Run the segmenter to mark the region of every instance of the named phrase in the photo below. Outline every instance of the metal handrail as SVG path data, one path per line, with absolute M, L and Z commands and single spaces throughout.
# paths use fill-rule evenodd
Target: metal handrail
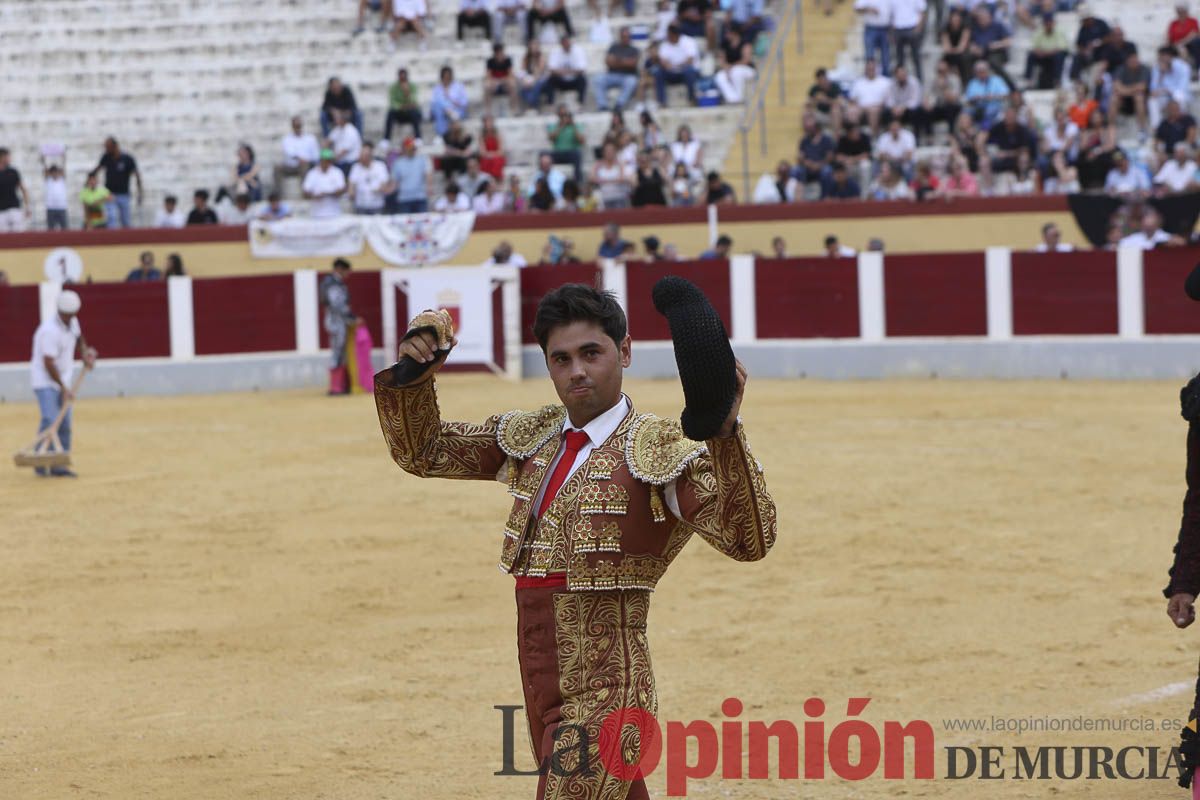
M 753 96 L 748 99 L 738 127 L 741 143 L 743 183 L 742 201 L 746 202 L 750 195 L 749 154 L 749 136 L 754 127 L 765 114 L 765 98 L 777 68 L 784 58 L 788 27 L 795 24 L 796 54 L 803 53 L 802 0 L 787 0 L 787 5 L 783 12 L 767 56 L 765 69 L 759 72 L 760 78 L 755 82 Z M 778 84 L 780 106 L 786 105 L 786 70 L 780 67 Z M 760 151 L 764 156 L 767 152 L 767 127 L 764 118 L 761 124 Z

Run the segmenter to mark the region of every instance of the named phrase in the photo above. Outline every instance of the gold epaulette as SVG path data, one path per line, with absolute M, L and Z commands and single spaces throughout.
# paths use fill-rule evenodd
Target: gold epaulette
M 498 424 L 497 435 L 498 445 L 505 454 L 515 459 L 526 459 L 532 456 L 542 445 L 561 432 L 566 413 L 565 408 L 560 405 L 548 405 L 534 412 L 512 411 L 501 416 Z
M 637 417 L 633 423 L 626 442 L 625 458 L 631 473 L 638 480 L 655 485 L 666 485 L 679 477 L 690 462 L 707 451 L 706 444 L 686 438 L 678 420 L 660 418 L 651 414 L 645 414 Z

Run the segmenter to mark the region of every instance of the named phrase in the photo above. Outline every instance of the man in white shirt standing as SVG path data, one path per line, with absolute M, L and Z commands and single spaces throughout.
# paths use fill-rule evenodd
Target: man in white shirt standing
M 1143 214 L 1140 229 L 1132 234 L 1121 239 L 1119 243 L 1119 248 L 1130 248 L 1142 250 L 1153 250 L 1159 245 L 1171 242 L 1172 236 L 1161 228 L 1161 218 L 1156 210 L 1148 208 Z
M 556 91 L 575 90 L 579 104 L 583 107 L 587 84 L 587 57 L 582 47 L 572 41 L 571 36 L 563 36 L 558 47 L 553 49 L 548 56 L 547 67 L 549 74 L 542 93 L 552 105 L 555 101 Z
M 356 127 L 349 123 L 349 115 L 343 112 L 335 112 L 335 125 L 329 133 L 329 143 L 334 152 L 334 161 L 343 172 L 348 172 L 351 167 L 359 158 L 362 146 L 362 140 L 361 135 Z
M 854 81 L 848 95 L 853 104 L 865 113 L 873 135 L 878 135 L 882 111 L 891 93 L 892 83 L 891 79 L 879 74 L 877 62 L 869 58 L 865 64 L 864 75 Z
M 919 81 L 923 81 L 923 73 L 920 49 L 924 33 L 924 19 L 926 8 L 926 0 L 890 0 L 892 9 L 892 27 L 895 46 L 895 66 L 905 65 L 905 51 L 907 50 L 912 59 L 914 73 Z
M 355 213 L 361 215 L 374 215 L 382 213 L 386 197 L 394 188 L 388 168 L 382 161 L 374 159 L 372 144 L 362 144 L 358 161 L 350 168 L 348 180 L 349 193 Z
M 1173 154 L 1174 158 L 1165 162 L 1154 178 L 1154 185 L 1165 193 L 1176 194 L 1186 192 L 1195 182 L 1197 166 L 1191 159 L 1191 150 L 1185 142 L 1175 143 Z
M 680 28 L 673 24 L 668 27 L 667 38 L 659 46 L 659 66 L 652 68 L 657 100 L 660 107 L 666 107 L 666 85 L 682 83 L 686 85 L 689 101 L 695 104 L 695 86 L 700 76 L 697 67 L 700 55 L 697 45 L 691 37 L 682 35 Z
M 81 306 L 80 296 L 75 291 L 63 290 L 57 299 L 55 316 L 40 324 L 33 338 L 31 362 L 31 385 L 38 403 L 40 418 L 39 432 L 46 430 L 58 416 L 64 403 L 73 400 L 71 384 L 75 368 L 74 360 L 77 352 L 89 367 L 93 365 L 97 356 L 96 350 L 88 346 L 82 334 L 77 315 Z M 64 452 L 71 451 L 72 412 L 68 409 L 58 429 L 58 437 Z M 36 474 L 42 477 L 77 477 L 66 465 L 49 468 L 37 467 Z
M 1045 253 L 1046 252 L 1071 252 L 1075 248 L 1070 244 L 1061 242 L 1061 232 L 1056 224 L 1052 222 L 1048 222 L 1043 225 L 1041 230 L 1042 240 L 1035 248 L 1035 252 Z
M 303 121 L 298 115 L 291 119 L 292 132 L 281 139 L 282 161 L 276 164 L 274 170 L 274 186 L 279 187 L 284 177 L 303 177 L 319 159 L 319 145 L 315 135 L 303 133 Z
M 333 150 L 325 149 L 319 153 L 320 160 L 317 166 L 312 168 L 305 176 L 302 186 L 304 196 L 313 201 L 310 208 L 310 215 L 314 218 L 325 218 L 338 216 L 341 212 L 340 199 L 347 189 L 345 174 L 333 164 Z
M 855 0 L 854 11 L 862 16 L 864 27 L 864 58 L 868 60 L 877 58 L 885 76 L 889 74 L 890 54 L 890 31 L 893 13 L 892 6 L 893 0 Z

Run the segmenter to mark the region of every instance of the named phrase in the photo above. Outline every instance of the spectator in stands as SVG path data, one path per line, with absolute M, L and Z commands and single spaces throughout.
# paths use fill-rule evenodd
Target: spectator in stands
M 1037 149 L 1036 133 L 1020 123 L 1016 111 L 1010 107 L 1004 111 L 1001 123 L 993 126 L 987 136 L 988 149 L 991 154 L 991 172 L 996 173 L 1011 173 L 1016 170 L 1018 157 L 1021 152 L 1025 152 L 1031 157 L 1036 155 Z
M 1190 15 L 1187 2 L 1181 0 L 1175 4 L 1176 18 L 1168 25 L 1167 40 L 1169 45 L 1181 54 L 1186 53 L 1194 66 L 1200 64 L 1200 23 Z
M 727 235 L 721 233 L 716 240 L 714 246 L 700 253 L 697 258 L 700 260 L 728 260 L 731 254 L 732 246 L 732 239 Z
M 582 212 L 584 208 L 580 205 L 581 197 L 581 192 L 578 183 L 573 179 L 567 179 L 563 185 L 561 202 L 557 205 L 557 210 L 573 213 Z
M 193 209 L 189 212 L 186 224 L 190 226 L 201 225 L 213 225 L 218 224 L 218 216 L 208 204 L 209 192 L 204 189 L 199 189 L 194 192 L 193 199 Z
M 825 256 L 832 258 L 852 258 L 857 255 L 856 251 L 852 248 L 840 244 L 838 237 L 832 234 L 826 236 L 823 242 Z
M 1126 61 L 1129 55 L 1137 53 L 1137 48 L 1135 44 L 1126 40 L 1123 29 L 1119 27 L 1114 27 L 1106 40 L 1099 49 L 1097 54 L 1099 58 L 1105 62 L 1107 73 L 1115 73 Z
M 384 209 L 386 196 L 395 189 L 387 166 L 381 161 L 375 158 L 373 147 L 370 143 L 364 143 L 360 150 L 359 158 L 350 168 L 347 180 L 349 197 L 355 214 L 364 215 L 380 215 Z
M 979 145 L 986 142 L 986 133 L 982 132 L 969 114 L 964 112 L 960 115 L 951 131 L 950 143 L 952 151 L 965 159 L 969 173 L 979 170 L 980 156 L 978 149 Z
M 519 177 L 515 174 L 509 176 L 507 187 L 504 193 L 505 212 L 510 213 L 520 213 L 527 210 L 527 202 L 528 196 L 521 186 Z
M 1039 167 L 1042 172 L 1044 191 L 1048 193 L 1065 193 L 1078 191 L 1079 187 L 1074 164 L 1078 154 L 1080 131 L 1078 127 L 1069 117 L 1066 111 L 1060 107 L 1056 110 L 1053 124 L 1045 127 L 1042 132 L 1042 145 L 1039 149 Z
M 934 122 L 944 122 L 952 128 L 962 111 L 963 87 L 957 70 L 952 69 L 945 60 L 937 62 L 935 75 L 930 83 L 924 105 L 924 124 L 927 137 L 932 134 L 932 126 Z
M 67 184 L 63 173 L 63 167 L 56 162 L 47 164 L 43 155 L 42 160 L 44 181 L 43 186 L 43 200 L 46 211 L 46 224 L 47 230 L 67 230 L 69 226 L 68 213 Z
M 485 72 L 483 90 L 485 113 L 490 115 L 492 111 L 492 104 L 495 97 L 502 95 L 509 98 L 511 108 L 518 98 L 517 86 L 512 59 L 506 54 L 503 43 L 497 42 L 493 44 L 493 55 L 485 62 Z
M 1147 107 L 1147 100 L 1151 75 L 1150 69 L 1140 62 L 1135 51 L 1127 56 L 1123 65 L 1116 70 L 1112 87 L 1114 108 L 1118 114 L 1135 116 L 1144 139 L 1149 137 L 1149 129 Z
M 620 227 L 614 223 L 607 223 L 603 229 L 602 240 L 597 252 L 597 257 L 603 259 L 610 259 L 624 261 L 628 255 L 633 253 L 636 249 L 634 244 L 620 237 Z
M 126 282 L 138 282 L 163 280 L 163 273 L 155 266 L 153 253 L 149 251 L 143 251 L 139 256 L 139 265 L 131 270 L 127 275 L 125 279 Z
M 220 203 L 222 199 L 229 197 L 235 197 L 240 194 L 248 194 L 254 202 L 261 200 L 261 191 L 262 187 L 260 169 L 256 162 L 254 150 L 250 145 L 243 143 L 238 145 L 236 153 L 236 162 L 230 173 L 230 182 L 226 185 L 219 187 L 216 202 Z
M 906 50 L 911 57 L 914 72 L 918 81 L 923 81 L 923 70 L 921 54 L 921 42 L 924 37 L 924 24 L 926 8 L 926 0 L 890 0 L 892 13 L 892 35 L 895 46 L 895 67 L 904 66 Z
M 728 7 L 728 11 L 725 26 L 737 32 L 744 40 L 752 45 L 761 32 L 771 29 L 771 22 L 765 14 L 765 8 L 763 0 L 732 0 Z
M 878 176 L 868 188 L 867 197 L 872 200 L 880 201 L 903 200 L 912 199 L 912 192 L 909 186 L 905 181 L 900 168 L 891 161 L 884 159 L 880 163 Z
M 561 199 L 563 184 L 565 180 L 563 173 L 553 168 L 554 163 L 550 152 L 539 153 L 538 168 L 531 177 L 526 195 L 532 197 L 536 190 L 537 182 L 541 180 L 546 182 L 549 191 L 556 202 Z
M 186 274 L 182 260 L 178 253 L 172 253 L 167 256 L 166 261 L 167 268 L 164 274 L 164 278 L 177 277 L 184 277 Z
M 933 172 L 932 167 L 928 161 L 922 161 L 916 164 L 915 175 L 909 186 L 916 201 L 932 200 L 941 196 L 941 183 Z
M 987 60 L 979 59 L 972 68 L 974 76 L 966 87 L 965 96 L 966 105 L 974 121 L 984 130 L 988 130 L 1001 115 L 1009 95 L 1009 88 L 1005 81 L 993 73 Z
M 678 127 L 676 140 L 669 147 L 673 164 L 683 164 L 693 178 L 696 178 L 703 174 L 703 164 L 704 148 L 702 143 L 694 137 L 690 126 L 685 124 Z
M 1066 58 L 1070 52 L 1066 36 L 1057 28 L 1054 14 L 1046 14 L 1042 19 L 1042 24 L 1033 36 L 1030 50 L 1027 55 L 1024 76 L 1027 82 L 1032 81 L 1036 70 L 1037 75 L 1036 88 L 1044 90 L 1055 89 L 1059 86 Z
M 609 109 L 608 93 L 612 90 L 619 90 L 615 106 L 617 110 L 624 110 L 629 106 L 638 86 L 641 55 L 637 47 L 632 44 L 632 33 L 629 26 L 621 26 L 619 33 L 619 39 L 608 48 L 605 58 L 605 72 L 598 74 L 595 79 L 594 93 L 596 98 L 597 110 L 605 111 Z
M 689 207 L 696 204 L 696 196 L 693 190 L 693 183 L 691 175 L 686 166 L 681 163 L 674 164 L 670 186 L 670 203 L 672 207 Z
M 361 133 L 362 127 L 362 116 L 352 91 L 335 76 L 329 79 L 320 112 L 320 123 L 323 137 L 328 137 L 330 131 L 335 123 L 334 112 L 339 111 L 348 113 L 352 123 Z
M 951 199 L 962 197 L 977 197 L 980 193 L 979 185 L 974 175 L 968 170 L 965 159 L 960 155 L 953 155 L 949 162 L 949 173 L 942 182 L 941 191 L 941 196 Z
M 874 62 L 879 65 L 884 76 L 889 75 L 890 57 L 890 32 L 892 24 L 892 9 L 891 0 L 855 0 L 854 10 L 863 20 L 864 51 L 863 55 L 867 62 Z
M 846 164 L 840 161 L 834 164 L 830 179 L 822 184 L 821 200 L 857 200 L 861 198 L 862 192 L 860 185 L 850 174 Z
M 547 77 L 542 87 L 542 92 L 549 103 L 554 103 L 558 91 L 572 90 L 576 93 L 579 105 L 583 106 L 587 85 L 587 71 L 588 67 L 586 54 L 583 48 L 572 40 L 570 36 L 564 36 L 557 47 L 550 52 L 547 61 Z
M 498 129 L 492 116 L 486 114 L 481 121 L 478 156 L 480 169 L 496 181 L 502 180 L 504 170 L 506 166 L 506 157 L 502 140 Z
M 547 127 L 547 136 L 552 148 L 550 154 L 552 163 L 572 166 L 574 177 L 577 182 L 582 180 L 582 171 L 583 149 L 586 144 L 585 138 L 571 113 L 564 105 L 559 105 L 557 112 L 557 120 Z
M 1041 229 L 1041 234 L 1042 240 L 1035 248 L 1035 252 L 1070 252 L 1074 250 L 1072 245 L 1061 242 L 1061 231 L 1055 223 L 1051 222 L 1046 222 Z
M 1012 38 L 1011 30 L 1003 23 L 995 19 L 988 5 L 983 4 L 976 7 L 974 13 L 974 20 L 968 52 L 977 59 L 985 61 L 1010 89 L 1015 89 L 1016 85 L 1006 72 L 1005 65 L 1008 61 Z
M 852 118 L 851 125 L 858 125 L 858 115 L 865 114 L 873 136 L 878 134 L 892 87 L 891 79 L 879 74 L 879 67 L 872 59 L 865 62 L 863 75 L 854 81 L 849 92 L 849 99 L 853 103 L 847 114 Z
M 412 136 L 420 139 L 422 114 L 416 86 L 410 82 L 407 69 L 402 68 L 397 71 L 397 80 L 389 86 L 389 104 L 385 124 L 384 139 L 392 142 L 392 131 L 396 125 L 407 124 L 412 126 Z
M 714 82 L 721 95 L 723 102 L 727 104 L 739 104 L 744 102 L 747 86 L 757 75 L 753 60 L 753 46 L 746 41 L 739 49 L 737 61 L 729 61 L 725 51 L 718 50 L 719 66 L 713 77 Z
M 334 118 L 335 123 L 328 136 L 329 147 L 334 153 L 334 163 L 346 174 L 359 157 L 362 146 L 362 139 L 358 129 L 349 122 L 348 115 L 340 111 L 334 111 Z
M 130 178 L 135 179 L 137 187 L 137 204 L 141 204 L 143 197 L 142 179 L 135 160 L 128 154 L 122 151 L 116 139 L 110 136 L 104 142 L 104 153 L 97 164 L 96 171 L 104 170 L 105 177 L 104 184 L 112 196 L 106 209 L 108 217 L 107 227 L 111 229 L 119 227 L 125 228 L 130 227 L 130 211 L 131 207 L 130 186 Z
M 547 212 L 556 209 L 561 202 L 561 197 L 556 197 L 550 188 L 548 180 L 542 176 L 535 179 L 533 191 L 528 200 L 527 211 Z
M 473 199 L 472 206 L 476 214 L 487 215 L 505 212 L 505 194 L 499 190 L 497 181 L 484 177 L 484 182 Z
M 652 71 L 655 86 L 656 98 L 660 107 L 666 107 L 666 86 L 682 83 L 686 85 L 689 102 L 695 103 L 695 86 L 700 77 L 697 67 L 699 60 L 699 50 L 694 40 L 689 36 L 684 36 L 678 24 L 669 26 L 666 40 L 659 44 L 658 51 L 659 64 Z
M 715 5 L 711 0 L 679 0 L 676 4 L 676 17 L 673 24 L 678 28 L 683 36 L 690 38 L 704 38 L 711 49 L 716 47 L 716 30 L 713 13 Z
M 1076 164 L 1081 189 L 1085 191 L 1103 187 L 1111 169 L 1116 151 L 1116 132 L 1101 109 L 1095 108 L 1088 120 L 1087 125 L 1080 133 L 1079 146 L 1079 153 Z
M 428 211 L 428 200 L 432 192 L 432 169 L 427 156 L 417 154 L 415 141 L 410 137 L 403 141 L 401 155 L 393 162 L 391 173 L 395 187 L 395 213 L 403 214 L 422 213 Z
M 610 124 L 601 141 L 594 149 L 594 154 L 596 158 L 601 158 L 604 144 L 612 144 L 618 148 L 618 153 L 620 152 L 622 135 L 628 131 L 624 118 L 623 112 L 619 111 L 613 111 L 610 116 Z
M 663 258 L 661 251 L 661 243 L 658 237 L 652 235 L 643 238 L 642 243 L 643 244 L 644 256 L 642 260 L 649 262 L 654 262 L 661 261 Z
M 1183 108 L 1189 107 L 1191 99 L 1191 69 L 1185 60 L 1177 56 L 1172 48 L 1164 47 L 1159 49 L 1155 65 L 1151 71 L 1147 108 L 1151 127 L 1156 129 L 1162 119 L 1166 105 L 1173 99 Z
M 465 86 L 455 78 L 451 67 L 443 66 L 440 71 L 438 84 L 433 88 L 430 111 L 437 136 L 444 136 L 452 121 L 461 120 L 467 116 L 469 107 L 469 98 Z
M 592 167 L 592 179 L 598 185 L 601 201 L 606 209 L 623 209 L 629 207 L 631 194 L 634 182 L 634 177 L 624 164 L 617 160 L 615 145 L 605 144 L 601 158 Z
M 537 41 L 531 41 L 527 46 L 519 68 L 516 73 L 518 91 L 525 108 L 532 108 L 536 111 L 540 111 L 542 94 L 547 78 L 547 61 Z
M 1172 243 L 1172 236 L 1162 229 L 1161 224 L 1162 220 L 1158 212 L 1151 208 L 1147 207 L 1142 214 L 1139 230 L 1121 239 L 1119 244 L 1120 248 L 1131 248 L 1143 250 L 1152 250 L 1160 245 Z
M 1193 161 L 1191 151 L 1186 143 L 1180 142 L 1175 145 L 1172 159 L 1166 161 L 1155 175 L 1153 182 L 1159 194 L 1176 194 L 1188 191 L 1196 184 L 1196 165 Z
M 1034 165 L 1033 157 L 1030 151 L 1026 149 L 1022 149 L 1017 153 L 1016 166 L 1011 175 L 1005 174 L 1006 181 L 1000 184 L 998 194 L 1006 194 L 1014 196 L 1028 196 L 1042 193 L 1041 177 Z
M 433 211 L 441 213 L 453 213 L 470 211 L 472 207 L 471 201 L 461 192 L 455 181 L 451 180 L 446 183 L 444 195 L 435 201 Z
M 274 166 L 274 187 L 280 187 L 284 177 L 303 177 L 319 159 L 319 145 L 315 135 L 303 133 L 303 121 L 298 115 L 291 119 L 292 132 L 284 136 L 281 141 L 282 161 Z
M 1105 180 L 1105 190 L 1107 194 L 1129 199 L 1141 199 L 1151 188 L 1149 178 L 1142 169 L 1133 167 L 1125 153 L 1121 150 L 1116 150 L 1112 156 L 1112 167 Z
M 563 0 L 533 0 L 527 15 L 526 34 L 526 43 L 533 41 L 535 29 L 548 23 L 562 26 L 566 38 L 574 37 L 574 30 Z
M 1089 6 L 1082 4 L 1076 9 L 1081 23 L 1075 41 L 1075 51 L 1069 75 L 1073 81 L 1079 79 L 1087 68 L 1099 60 L 1099 53 L 1111 31 L 1110 27 L 1103 19 L 1096 17 Z
M 539 261 L 539 265 L 551 265 L 574 264 L 581 263 L 575 251 L 574 241 L 568 237 L 561 237 L 551 234 L 543 248 Z
M 840 131 L 842 127 L 842 119 L 845 106 L 845 100 L 840 86 L 829 78 L 826 68 L 819 68 L 815 74 L 815 84 L 809 89 L 806 110 L 813 111 L 828 119 L 830 128 L 834 131 Z
M 774 236 L 771 241 L 772 257 L 778 259 L 783 259 L 787 258 L 786 243 L 784 239 L 779 236 Z
M 797 180 L 805 184 L 822 183 L 830 178 L 832 171 L 832 166 L 837 146 L 835 141 L 820 125 L 815 114 L 811 111 L 805 111 L 802 117 L 803 135 L 798 144 L 797 162 L 792 173 Z
M 502 42 L 505 28 L 510 25 L 515 25 L 523 34 L 527 29 L 528 0 L 493 0 L 492 33 L 494 42 Z
M 911 177 L 913 170 L 913 161 L 917 144 L 912 131 L 901 126 L 901 121 L 897 118 L 893 117 L 888 127 L 875 142 L 875 156 L 883 162 L 887 162 L 906 179 Z
M 450 125 L 443 138 L 444 148 L 440 160 L 440 167 L 447 181 L 464 172 L 467 166 L 467 158 L 473 154 L 473 136 L 467 133 L 461 122 L 455 119 Z
M 248 194 L 242 193 L 235 196 L 231 205 L 226 199 L 226 202 L 218 207 L 218 218 L 221 225 L 246 225 L 254 218 L 251 209 L 251 199 Z
M 463 41 L 464 29 L 468 27 L 484 30 L 487 39 L 492 39 L 492 16 L 488 9 L 487 0 L 459 0 L 459 9 L 456 20 L 456 32 L 458 42 Z
M 732 187 L 722 179 L 719 173 L 714 170 L 707 174 L 703 192 L 700 201 L 700 205 L 733 205 L 737 203 L 736 193 Z
M 501 241 L 493 251 L 491 257 L 483 266 L 502 266 L 525 267 L 527 263 L 526 259 L 513 251 L 512 245 L 507 241 Z
M 379 25 L 375 29 L 377 33 L 384 33 L 388 28 L 390 8 L 385 0 L 359 0 L 356 25 L 352 31 L 352 37 L 356 37 L 365 31 L 365 23 L 367 11 L 370 10 L 379 13 L 380 17 Z
M 643 150 L 638 152 L 636 159 L 635 184 L 631 200 L 631 205 L 636 208 L 647 206 L 667 206 L 667 176 L 663 173 L 658 164 L 653 162 L 648 151 Z
M 648 110 L 642 110 L 639 115 L 639 121 L 641 128 L 639 135 L 639 144 L 642 149 L 653 150 L 663 143 L 663 134 L 658 124 L 652 115 Z
M 156 214 L 154 226 L 158 228 L 171 228 L 176 229 L 185 227 L 186 219 L 182 211 L 177 208 L 177 198 L 173 195 L 168 195 L 164 198 L 163 206 Z
M 487 183 L 492 182 L 492 177 L 482 171 L 480 167 L 480 158 L 476 155 L 471 155 L 466 160 L 466 170 L 456 179 L 460 189 L 467 198 L 473 200 Z
M 973 55 L 969 51 L 971 40 L 971 31 L 967 21 L 965 10 L 956 7 L 951 9 L 945 26 L 940 33 L 942 56 L 941 60 L 957 72 L 961 83 L 966 84 L 972 76 Z
M 257 219 L 264 221 L 276 221 L 284 219 L 291 216 L 291 208 L 287 203 L 283 202 L 279 191 L 272 191 L 268 196 L 267 202 L 261 207 L 257 215 Z
M 98 172 L 92 172 L 87 175 L 84 187 L 80 194 L 85 229 L 101 229 L 107 227 L 107 214 L 106 210 L 112 195 L 105 186 L 99 184 Z M 0 155 L 0 172 L 7 168 L 7 151 L 2 151 Z M 0 175 L 0 186 L 3 180 Z
M 329 147 L 321 150 L 318 164 L 307 173 L 302 183 L 302 191 L 305 197 L 313 201 L 310 207 L 310 215 L 315 218 L 335 217 L 341 213 L 341 198 L 347 191 L 346 177 L 343 171 L 334 166 L 334 153 Z
M 423 52 L 427 45 L 428 34 L 423 21 L 428 14 L 426 0 L 390 0 L 392 5 L 394 22 L 390 36 L 392 49 L 396 48 L 400 36 L 406 32 L 411 32 L 417 35 L 419 42 L 419 47 Z
M 1166 104 L 1164 117 L 1157 127 L 1155 132 L 1156 148 L 1160 156 L 1164 158 L 1174 152 L 1175 145 L 1182 142 L 1193 148 L 1197 145 L 1197 125 L 1195 119 L 1189 114 L 1183 113 L 1180 103 L 1174 100 L 1169 100 Z
M 839 138 L 834 158 L 835 162 L 834 171 L 839 164 L 845 168 L 850 175 L 866 174 L 871 164 L 872 144 L 870 139 L 856 123 L 846 127 L 845 133 Z
M 1093 97 L 1086 83 L 1079 81 L 1074 84 L 1074 101 L 1068 108 L 1067 112 L 1070 118 L 1081 130 L 1086 128 L 1093 112 L 1100 107 L 1098 101 Z
M 886 98 L 884 115 L 887 120 L 896 120 L 909 127 L 918 135 L 927 135 L 929 131 L 928 116 L 925 112 L 921 84 L 918 80 L 910 76 L 906 67 L 902 65 L 897 65 Z

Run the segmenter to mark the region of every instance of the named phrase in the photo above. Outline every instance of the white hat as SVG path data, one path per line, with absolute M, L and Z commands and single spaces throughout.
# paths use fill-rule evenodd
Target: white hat
M 58 295 L 57 304 L 57 310 L 64 314 L 74 314 L 78 313 L 81 307 L 81 298 L 76 292 L 69 290 L 65 290 Z

